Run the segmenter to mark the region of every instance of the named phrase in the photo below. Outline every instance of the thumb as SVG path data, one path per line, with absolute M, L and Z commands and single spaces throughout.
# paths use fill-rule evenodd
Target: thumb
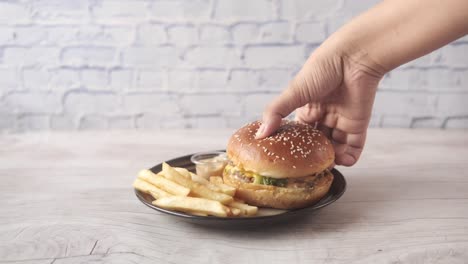
M 256 139 L 261 139 L 266 137 L 270 135 L 276 131 L 279 127 L 283 118 L 287 117 L 291 113 L 296 109 L 306 104 L 309 100 L 308 96 L 307 87 L 305 80 L 302 76 L 301 71 L 293 80 L 285 91 L 284 91 L 269 104 L 263 113 L 263 118 L 262 123 L 258 130 L 256 135 Z

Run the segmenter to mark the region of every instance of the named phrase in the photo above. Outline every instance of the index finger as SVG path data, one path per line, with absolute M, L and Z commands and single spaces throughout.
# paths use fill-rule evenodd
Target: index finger
M 279 127 L 283 118 L 287 117 L 291 113 L 296 109 L 304 105 L 297 94 L 293 89 L 289 88 L 280 95 L 281 96 L 276 97 L 270 105 L 266 109 L 263 114 L 263 118 L 262 123 L 258 130 L 256 135 L 256 139 L 261 139 L 266 137 L 274 133 Z

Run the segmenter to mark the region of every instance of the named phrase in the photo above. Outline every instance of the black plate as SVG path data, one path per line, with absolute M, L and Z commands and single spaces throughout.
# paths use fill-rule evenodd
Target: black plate
M 299 209 L 289 210 L 279 210 L 263 208 L 259 208 L 259 215 L 252 217 L 236 218 L 232 217 L 225 218 L 210 216 L 195 216 L 181 212 L 164 209 L 156 206 L 152 204 L 153 198 L 149 195 L 141 192 L 135 189 L 135 193 L 140 201 L 149 207 L 158 211 L 174 216 L 178 217 L 182 220 L 193 223 L 214 226 L 235 226 L 258 225 L 292 219 L 293 218 L 304 213 L 309 213 L 329 205 L 339 199 L 345 191 L 346 187 L 346 181 L 342 174 L 337 170 L 333 169 L 334 180 L 328 193 L 318 202 L 308 207 Z M 192 154 L 165 161 L 170 165 L 174 167 L 182 167 L 194 172 L 195 170 L 195 165 L 190 160 Z M 152 172 L 157 173 L 162 170 L 162 164 L 158 164 L 150 169 Z

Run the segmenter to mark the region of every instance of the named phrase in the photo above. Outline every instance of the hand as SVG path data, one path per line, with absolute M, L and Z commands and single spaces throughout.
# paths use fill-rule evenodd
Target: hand
M 296 109 L 296 120 L 311 124 L 317 123 L 319 128 L 329 137 L 334 145 L 336 156 L 334 162 L 338 165 L 350 166 L 356 163 L 363 149 L 377 86 L 384 73 L 382 69 L 377 65 L 366 61 L 365 56 L 350 56 L 334 47 L 329 41 L 325 43 L 311 55 L 303 67 L 290 84 L 288 88 L 267 107 L 263 115 L 263 121 L 256 138 L 263 138 L 274 133 L 279 126 L 282 119 Z
M 336 32 L 313 53 L 285 91 L 268 106 L 263 116 L 263 122 L 257 134 L 257 138 L 263 138 L 273 133 L 279 126 L 282 119 L 298 108 L 296 119 L 308 123 L 318 122 L 318 127 L 327 133 L 335 147 L 336 156 L 335 160 L 336 164 L 350 166 L 356 163 L 363 149 L 377 85 L 384 74 L 400 65 L 430 52 L 468 33 L 468 0 L 395 0 L 382 2 L 356 18 Z

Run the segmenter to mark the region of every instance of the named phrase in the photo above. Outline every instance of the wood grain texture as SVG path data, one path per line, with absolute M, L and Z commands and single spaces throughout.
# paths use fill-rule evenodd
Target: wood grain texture
M 168 159 L 193 152 L 224 148 L 231 131 L 170 131 L 135 132 L 34 133 L 0 136 L 0 263 L 42 264 L 107 263 L 327 263 L 468 263 L 468 131 L 404 130 L 370 130 L 366 149 L 360 162 L 352 168 L 338 168 L 348 180 L 348 190 L 338 202 L 295 222 L 253 230 L 223 230 L 191 225 L 147 208 L 136 199 L 130 186 L 138 171 Z

